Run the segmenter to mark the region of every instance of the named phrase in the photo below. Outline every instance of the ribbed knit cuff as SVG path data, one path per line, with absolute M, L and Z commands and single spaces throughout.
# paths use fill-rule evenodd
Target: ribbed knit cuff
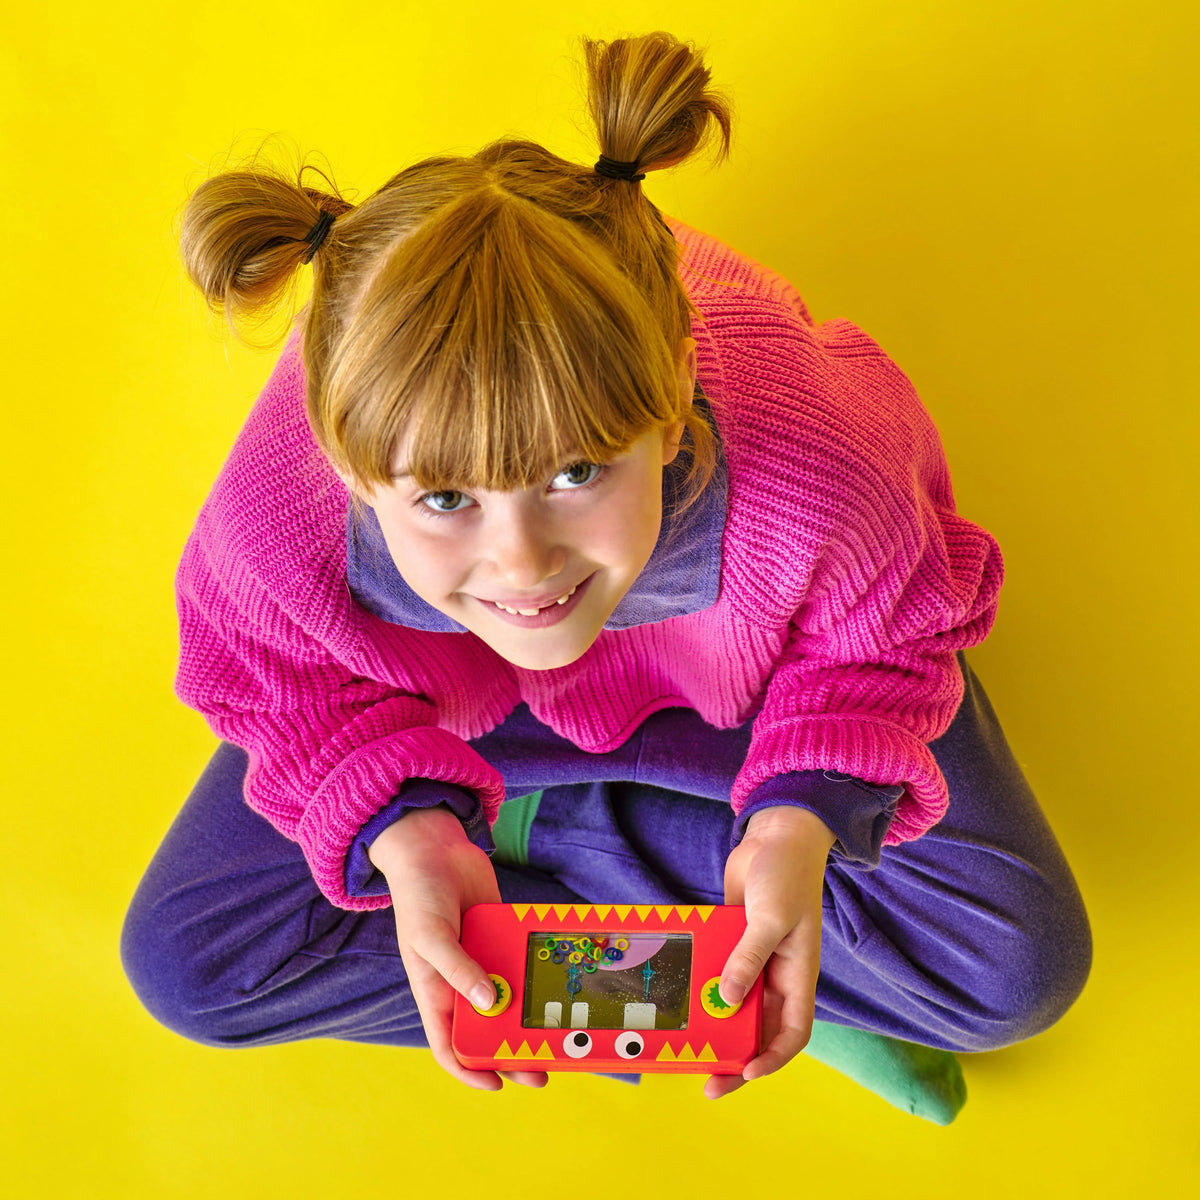
M 383 831 L 406 814 L 416 809 L 433 807 L 443 803 L 459 818 L 470 841 L 490 854 L 495 850 L 493 839 L 479 799 L 472 791 L 436 780 L 413 778 L 405 781 L 394 799 L 372 817 L 359 831 L 347 853 L 345 869 L 345 889 L 348 897 L 388 896 L 388 886 L 385 878 L 369 859 L 368 849 Z
M 898 801 L 905 788 L 899 785 L 873 785 L 851 776 L 832 771 L 809 770 L 789 772 L 769 779 L 749 794 L 734 823 L 731 835 L 731 849 L 741 842 L 751 815 L 764 808 L 781 805 L 802 807 L 816 814 L 837 837 L 830 855 L 857 869 L 871 870 L 878 866 L 881 848 L 896 811 Z
M 894 781 L 884 786 L 903 786 L 901 797 L 883 844 L 892 845 L 919 837 L 944 817 L 949 802 L 945 780 L 929 747 L 900 726 L 868 717 L 845 715 L 827 715 L 757 727 L 744 766 L 735 781 L 730 798 L 737 814 L 755 789 L 785 771 L 828 770 L 835 775 L 841 771 L 861 779 Z
M 347 852 L 364 826 L 399 795 L 407 780 L 426 779 L 469 790 L 477 796 L 486 818 L 494 819 L 504 795 L 503 778 L 465 742 L 448 731 L 428 725 L 388 731 L 384 728 L 394 702 L 384 701 L 343 729 L 334 740 L 325 745 L 309 773 L 322 781 L 297 826 L 296 836 L 322 893 L 336 905 L 361 911 L 388 906 L 387 896 L 348 896 L 345 890 Z M 352 740 L 363 743 L 348 753 L 342 746 Z

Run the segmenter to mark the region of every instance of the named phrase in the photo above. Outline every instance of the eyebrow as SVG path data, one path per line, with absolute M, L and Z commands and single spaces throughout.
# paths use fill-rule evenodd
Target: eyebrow
M 390 478 L 394 481 L 398 481 L 412 477 L 412 472 L 405 470 L 397 472 L 390 472 Z M 578 454 L 568 456 L 564 461 L 569 465 L 577 461 L 600 461 L 598 460 L 589 460 Z M 610 464 L 625 455 L 624 454 L 619 454 L 603 461 Z

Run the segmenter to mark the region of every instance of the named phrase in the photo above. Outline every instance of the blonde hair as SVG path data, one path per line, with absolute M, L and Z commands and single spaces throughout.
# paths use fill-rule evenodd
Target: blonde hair
M 561 159 L 534 142 L 504 139 L 470 157 L 432 157 L 404 169 L 356 207 L 320 172 L 329 190 L 304 186 L 304 166 L 295 177 L 261 163 L 216 175 L 197 187 L 183 211 L 181 250 L 188 274 L 214 308 L 223 308 L 232 324 L 277 308 L 311 249 L 305 239 L 323 211 L 337 217 L 315 257 L 312 298 L 295 320 L 302 324 L 308 417 L 315 439 L 336 470 L 365 493 L 391 484 L 397 443 L 407 435 L 406 468 L 422 489 L 505 490 L 532 486 L 576 459 L 605 461 L 651 430 L 685 422 L 684 453 L 690 453 L 684 504 L 694 501 L 715 467 L 715 443 L 707 420 L 680 394 L 678 349 L 695 310 L 678 278 L 678 245 L 640 186 Z M 583 39 L 589 105 L 602 154 L 649 172 L 678 165 L 719 129 L 718 161 L 729 155 L 730 103 L 709 89 L 709 73 L 696 49 L 662 31 L 608 42 Z

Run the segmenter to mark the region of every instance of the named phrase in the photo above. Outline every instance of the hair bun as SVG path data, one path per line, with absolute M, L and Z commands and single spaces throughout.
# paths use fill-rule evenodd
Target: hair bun
M 588 103 L 597 131 L 601 154 L 596 170 L 613 178 L 631 178 L 602 169 L 600 163 L 634 164 L 639 173 L 672 167 L 689 157 L 719 128 L 721 141 L 718 162 L 729 154 L 732 109 L 728 99 L 709 88 L 710 74 L 699 51 L 690 43 L 682 42 L 667 32 L 659 31 L 608 42 L 582 39 L 586 61 Z
M 297 168 L 273 163 L 265 154 L 265 145 L 246 166 L 221 172 L 201 183 L 191 194 L 181 216 L 180 249 L 187 274 L 213 308 L 223 309 L 231 325 L 267 322 L 288 297 L 296 269 L 311 260 L 314 249 L 327 238 L 332 221 L 353 209 L 322 170 L 310 164 Z M 304 172 L 314 171 L 329 185 L 328 190 L 305 185 Z

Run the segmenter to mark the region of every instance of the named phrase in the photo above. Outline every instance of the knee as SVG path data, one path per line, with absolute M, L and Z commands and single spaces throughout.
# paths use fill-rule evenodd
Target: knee
M 214 1002 L 212 983 L 206 979 L 201 957 L 157 910 L 155 903 L 139 891 L 127 912 L 121 933 L 120 948 L 121 960 L 127 979 L 146 1010 L 165 1027 L 193 1041 L 213 1047 L 235 1044 L 223 1027 L 220 1004 Z
M 970 998 L 960 1011 L 960 1045 L 952 1048 L 968 1052 L 999 1049 L 1040 1034 L 1058 1021 L 1080 996 L 1089 975 L 1092 959 L 1092 940 L 1089 922 L 1081 899 L 1072 887 L 1072 894 L 1042 906 L 1034 916 L 1024 918 L 1018 927 L 1000 921 L 975 962 L 967 988 Z

